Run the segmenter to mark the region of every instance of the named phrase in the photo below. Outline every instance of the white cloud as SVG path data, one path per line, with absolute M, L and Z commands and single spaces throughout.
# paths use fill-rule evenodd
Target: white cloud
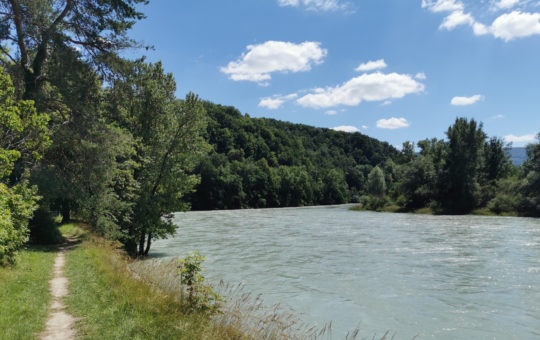
M 365 130 L 369 129 L 368 128 L 368 126 L 366 125 L 362 125 L 361 128 Z
M 392 101 L 390 100 L 386 100 L 380 105 L 385 106 L 392 104 Z
M 540 13 L 529 13 L 517 11 L 513 11 L 513 12 L 499 16 L 492 24 L 490 30 L 495 37 L 502 39 L 507 42 L 513 39 L 539 34 L 540 34 Z
M 365 72 L 379 69 L 383 69 L 387 67 L 387 65 L 384 60 L 385 59 L 378 59 L 380 60 L 372 61 L 368 61 L 370 62 L 360 64 L 354 71 Z
M 477 21 L 472 14 L 465 12 L 465 7 L 463 2 L 454 0 L 422 0 L 422 8 L 426 8 L 432 12 L 449 12 L 440 25 L 438 29 L 452 30 L 459 26 L 465 25 L 469 26 L 473 29 L 473 33 L 478 36 L 489 34 L 506 42 L 518 38 L 526 37 L 540 34 L 540 13 L 535 13 L 523 12 L 516 10 L 509 13 L 505 13 L 496 18 L 489 26 Z M 509 9 L 520 4 L 520 0 L 500 0 L 493 5 L 497 9 Z
M 415 78 L 419 80 L 423 80 L 427 79 L 427 75 L 426 77 L 425 73 L 421 72 L 422 73 L 417 73 L 415 76 Z
M 495 7 L 499 9 L 509 9 L 513 7 L 519 3 L 519 0 L 499 0 L 499 1 L 495 3 Z
M 401 98 L 409 94 L 421 92 L 425 89 L 423 84 L 413 79 L 410 75 L 394 73 L 386 74 L 378 72 L 377 73 L 365 74 L 355 77 L 341 85 L 335 87 L 319 88 L 312 90 L 312 93 L 303 96 L 297 100 L 297 103 L 304 107 L 321 108 L 333 107 L 341 105 L 354 106 L 358 105 L 363 101 L 382 101 L 397 98 Z
M 346 9 L 350 7 L 349 3 L 338 0 L 278 0 L 278 5 L 283 7 L 288 6 L 295 7 L 299 7 L 301 6 L 309 10 L 318 11 L 333 11 L 342 10 Z
M 284 102 L 284 101 L 278 98 L 262 98 L 258 105 L 260 107 L 265 107 L 269 109 L 278 109 Z
M 327 54 L 327 50 L 320 47 L 320 43 L 307 41 L 299 44 L 289 42 L 277 41 L 268 41 L 258 45 L 247 45 L 247 52 L 243 53 L 241 57 L 235 61 L 231 61 L 227 66 L 219 69 L 224 73 L 229 75 L 230 79 L 237 81 L 252 81 L 262 84 L 271 79 L 271 73 L 275 72 L 292 73 L 311 70 L 312 65 L 322 63 Z
M 459 11 L 464 9 L 464 5 L 461 1 L 449 0 L 439 0 L 435 1 L 431 0 L 422 0 L 422 8 L 427 8 L 433 12 L 446 12 Z
M 376 126 L 379 128 L 384 129 L 391 129 L 391 130 L 408 127 L 411 124 L 404 118 L 399 118 L 391 117 L 393 118 L 385 119 L 381 119 L 376 122 Z
M 335 110 L 329 110 L 324 113 L 327 115 L 337 115 L 338 112 Z
M 298 97 L 299 96 L 295 93 L 284 96 L 278 95 L 271 97 L 262 98 L 257 106 L 261 107 L 265 107 L 269 109 L 277 109 L 281 107 L 286 101 L 289 101 Z
M 357 127 L 353 126 L 340 126 L 332 128 L 332 130 L 339 131 L 348 132 L 350 133 L 359 132 L 359 130 Z
M 516 143 L 530 143 L 535 141 L 536 135 L 534 134 L 529 134 L 521 136 L 518 136 L 511 134 L 504 137 L 504 140 L 509 143 L 509 142 Z
M 457 96 L 452 98 L 451 103 L 452 105 L 457 106 L 465 106 L 474 104 L 484 98 L 482 95 L 478 94 L 479 95 L 474 95 L 470 97 L 461 97 Z
M 475 21 L 471 14 L 462 12 L 464 11 L 459 10 L 453 12 L 444 19 L 439 28 L 444 29 L 451 30 L 458 26 L 463 25 L 470 25 L 470 26 L 474 25 Z
M 483 35 L 489 34 L 490 32 L 490 28 L 481 23 L 477 22 L 474 22 L 472 25 L 473 30 L 474 34 L 478 36 Z
M 491 117 L 491 119 L 501 119 L 505 118 L 505 116 L 501 114 L 497 114 L 497 115 Z

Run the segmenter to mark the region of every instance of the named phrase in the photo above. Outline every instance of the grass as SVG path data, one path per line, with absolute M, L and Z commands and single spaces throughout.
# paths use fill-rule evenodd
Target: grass
M 43 330 L 48 312 L 48 307 L 50 300 L 49 286 L 48 282 L 52 277 L 53 264 L 56 254 L 56 248 L 32 246 L 20 252 L 16 264 L 12 267 L 0 268 L 0 339 L 39 339 L 39 333 Z
M 67 224 L 60 225 L 59 230 L 64 238 L 71 239 L 80 239 L 84 237 L 87 233 L 86 229 L 87 229 L 83 224 L 73 223 L 67 223 Z
M 70 294 L 65 301 L 68 307 L 68 312 L 81 319 L 77 324 L 77 331 L 80 339 L 252 339 L 235 328 L 218 324 L 206 312 L 190 312 L 186 305 L 181 302 L 178 297 L 163 291 L 134 278 L 133 274 L 127 270 L 128 260 L 110 243 L 90 236 L 86 241 L 67 253 L 66 273 L 71 281 Z

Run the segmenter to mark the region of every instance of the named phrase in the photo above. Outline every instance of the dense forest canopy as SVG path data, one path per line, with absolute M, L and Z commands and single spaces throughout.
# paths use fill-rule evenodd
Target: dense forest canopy
M 193 209 L 216 209 L 280 207 L 322 204 L 338 204 L 357 199 L 365 190 L 365 180 L 374 165 L 397 159 L 400 153 L 388 144 L 358 133 L 353 134 L 263 118 L 252 118 L 243 115 L 233 107 L 227 107 L 206 102 L 204 105 L 208 116 L 208 125 L 205 136 L 213 150 L 201 161 L 195 172 L 201 176 L 201 182 L 190 197 Z

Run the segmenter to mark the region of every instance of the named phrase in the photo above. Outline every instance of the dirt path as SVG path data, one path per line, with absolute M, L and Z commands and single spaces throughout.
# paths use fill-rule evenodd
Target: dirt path
M 41 340 L 70 340 L 75 339 L 76 333 L 74 327 L 76 319 L 65 312 L 65 306 L 62 301 L 68 294 L 69 281 L 65 276 L 64 268 L 65 264 L 65 256 L 66 250 L 70 247 L 66 246 L 61 247 L 54 264 L 54 278 L 49 282 L 50 290 L 52 297 L 52 302 L 49 316 L 46 323 L 46 329 L 41 335 Z

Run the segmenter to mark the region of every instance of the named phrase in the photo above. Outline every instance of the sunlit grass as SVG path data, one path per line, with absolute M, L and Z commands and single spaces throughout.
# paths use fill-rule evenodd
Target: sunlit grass
M 53 265 L 56 252 L 56 247 L 42 247 L 34 246 L 21 251 L 17 259 L 17 263 L 12 267 L 0 268 L 0 339 L 39 339 L 39 333 L 43 330 L 48 311 L 48 307 L 50 299 L 49 286 L 49 281 L 52 277 Z
M 59 229 L 64 238 L 71 239 L 78 239 L 83 238 L 86 234 L 87 233 L 84 226 L 82 224 L 78 223 L 68 223 L 60 226 Z
M 77 325 L 77 330 L 81 339 L 253 339 L 235 328 L 217 324 L 204 312 L 192 312 L 178 297 L 147 284 L 141 280 L 136 279 L 127 269 L 128 261 L 109 243 L 92 237 L 67 253 L 66 273 L 71 281 L 70 295 L 66 300 L 69 312 L 76 317 L 81 318 Z

